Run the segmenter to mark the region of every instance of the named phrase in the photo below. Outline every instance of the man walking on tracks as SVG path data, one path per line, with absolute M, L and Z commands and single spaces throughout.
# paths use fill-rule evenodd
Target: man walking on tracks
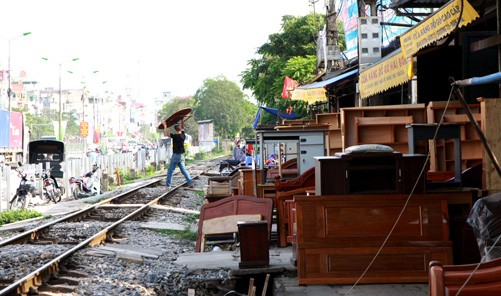
M 175 133 L 169 133 L 172 140 L 173 149 L 173 153 L 171 157 L 167 174 L 166 186 L 170 188 L 172 184 L 171 182 L 174 170 L 178 165 L 181 172 L 184 176 L 186 178 L 187 186 L 191 188 L 193 187 L 193 181 L 190 176 L 189 172 L 186 170 L 184 157 L 183 155 L 185 151 L 184 147 L 184 143 L 186 136 L 183 128 L 177 124 L 174 127 Z

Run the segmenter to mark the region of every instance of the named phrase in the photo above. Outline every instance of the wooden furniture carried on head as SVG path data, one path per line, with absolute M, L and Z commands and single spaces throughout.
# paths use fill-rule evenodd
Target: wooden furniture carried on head
M 429 265 L 429 296 L 441 296 L 456 295 L 461 290 L 459 295 L 466 296 L 493 296 L 501 295 L 501 258 L 479 264 L 451 265 L 443 265 L 438 261 L 432 261 Z
M 426 160 L 426 156 L 419 154 L 409 154 L 403 155 L 397 152 L 373 152 L 371 153 L 337 153 L 336 156 L 326 157 L 315 157 L 316 162 L 315 185 L 316 195 L 351 194 L 396 193 L 411 193 L 416 182 L 418 183 L 413 193 L 424 193 L 426 189 L 425 178 L 425 174 L 420 174 Z
M 449 239 L 447 196 L 436 194 L 414 194 L 406 205 L 409 194 L 374 194 L 369 195 L 298 196 L 293 197 L 296 207 L 297 226 L 293 246 L 293 253 L 296 257 L 299 284 L 338 284 L 355 283 L 374 259 L 373 263 L 359 282 L 369 283 L 426 282 L 428 278 L 428 262 L 438 260 L 452 264 L 452 248 Z M 401 213 L 400 219 L 378 256 L 374 258 L 396 222 Z
M 293 200 L 294 195 L 305 195 L 308 190 L 314 190 L 315 182 L 315 168 L 311 168 L 298 177 L 297 178 L 284 181 L 277 179 L 275 181 L 275 197 L 278 219 L 277 225 L 279 238 L 278 243 L 278 247 L 285 247 L 288 243 L 292 243 L 292 234 L 293 236 L 292 228 L 295 221 L 294 208 L 294 204 L 290 202 Z
M 237 215 L 259 214 L 268 224 L 268 234 L 270 239 L 272 220 L 273 203 L 271 199 L 266 199 L 249 196 L 235 195 L 236 196 L 231 196 L 218 201 L 202 205 L 200 215 L 198 229 L 198 236 L 195 251 L 200 252 L 202 251 L 201 247 L 204 227 L 204 222 L 207 220 L 226 216 Z

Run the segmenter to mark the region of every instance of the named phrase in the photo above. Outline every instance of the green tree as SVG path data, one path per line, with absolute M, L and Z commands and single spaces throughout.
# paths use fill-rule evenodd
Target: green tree
M 313 77 L 316 66 L 316 41 L 318 32 L 324 27 L 324 20 L 321 15 L 313 14 L 301 17 L 283 16 L 282 23 L 281 32 L 270 35 L 267 42 L 257 49 L 257 53 L 260 57 L 248 61 L 248 68 L 241 73 L 241 79 L 244 89 L 249 89 L 258 103 L 270 107 L 277 107 L 284 113 L 285 107 L 291 104 L 298 106 L 300 111 L 305 115 L 306 106 L 301 102 L 292 102 L 281 98 L 283 82 L 286 75 L 301 83 L 306 82 Z
M 219 77 L 205 79 L 202 86 L 198 89 L 195 95 L 196 102 L 194 112 L 197 120 L 214 120 L 214 127 L 215 133 L 223 139 L 232 138 L 232 139 L 242 132 L 246 127 L 251 127 L 257 109 L 246 97 L 238 85 L 234 82 L 230 81 L 224 76 L 217 76 Z
M 40 116 L 25 112 L 25 119 L 26 127 L 28 127 L 30 132 L 30 140 L 37 140 L 44 136 L 51 135 L 55 135 L 52 120 L 49 116 Z

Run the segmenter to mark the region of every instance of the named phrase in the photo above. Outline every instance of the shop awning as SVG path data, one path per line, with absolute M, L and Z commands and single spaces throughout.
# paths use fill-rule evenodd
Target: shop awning
M 400 40 L 401 48 L 381 60 L 368 68 L 360 71 L 359 80 L 359 90 L 361 99 L 380 93 L 388 89 L 402 84 L 408 81 L 412 75 L 412 56 L 416 54 L 419 50 L 443 38 L 449 34 L 454 30 L 459 17 L 461 5 L 461 0 L 451 0 L 441 8 L 412 28 L 401 35 Z M 480 16 L 466 0 L 463 0 L 464 8 L 459 26 L 465 26 Z
M 360 98 L 363 99 L 404 83 L 410 79 L 408 74 L 409 68 L 408 62 L 400 48 L 399 49 L 368 68 L 361 71 L 359 77 L 359 86 Z
M 309 104 L 314 103 L 318 101 L 323 101 L 327 100 L 326 94 L 326 87 L 334 84 L 344 80 L 350 78 L 358 73 L 358 69 L 355 69 L 336 76 L 330 78 L 325 80 L 306 85 L 300 86 L 295 89 L 292 94 L 292 100 L 299 100 L 308 102 Z
M 443 38 L 452 32 L 456 27 L 460 14 L 462 17 L 458 27 L 462 27 L 467 25 L 474 20 L 479 17 L 479 15 L 467 0 L 452 0 L 415 26 L 401 35 L 400 40 L 402 51 L 407 59 L 409 58 L 426 46 Z M 461 14 L 461 5 L 464 4 L 463 10 Z
M 358 69 L 356 69 L 350 71 L 328 79 L 310 84 L 302 86 L 297 87 L 296 89 L 311 89 L 324 87 L 335 83 L 342 80 L 350 77 L 353 76 L 358 73 Z
M 296 115 L 296 114 L 293 110 L 290 114 L 279 111 L 278 109 L 266 107 L 264 106 L 260 106 L 254 120 L 253 127 L 254 129 L 258 126 L 261 115 L 261 109 L 271 114 L 276 117 L 280 117 L 284 119 L 299 119 L 300 117 Z

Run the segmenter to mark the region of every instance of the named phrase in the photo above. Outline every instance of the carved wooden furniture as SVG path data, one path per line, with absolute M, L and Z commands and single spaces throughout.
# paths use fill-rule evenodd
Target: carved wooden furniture
M 271 199 L 266 199 L 248 196 L 237 195 L 231 196 L 215 202 L 204 204 L 201 208 L 198 229 L 198 236 L 195 251 L 200 253 L 201 249 L 201 244 L 203 233 L 204 221 L 211 219 L 233 215 L 256 214 L 260 214 L 263 220 L 267 221 L 268 225 L 268 229 L 269 239 L 271 232 L 272 215 L 273 203 Z
M 294 210 L 294 204 L 287 202 L 292 200 L 294 195 L 305 195 L 307 190 L 313 190 L 315 183 L 315 168 L 311 168 L 297 178 L 284 181 L 277 179 L 275 181 L 275 191 L 276 197 L 275 197 L 278 219 L 277 225 L 279 238 L 278 241 L 278 246 L 283 247 L 292 242 L 292 232 L 290 230 L 294 222 L 294 215 L 290 215 Z
M 298 172 L 297 162 L 297 158 L 293 158 L 288 160 L 276 167 L 272 167 L 267 170 L 267 180 L 273 180 L 277 177 L 282 178 L 283 175 L 290 176 L 297 176 Z
M 430 262 L 429 267 L 429 296 L 439 296 L 456 295 L 461 290 L 459 295 L 466 296 L 479 296 L 477 295 L 488 296 L 501 295 L 501 258 L 482 263 L 478 267 L 477 264 L 455 265 L 442 265 L 442 262 L 434 261 Z
M 426 189 L 425 178 L 425 174 L 420 174 L 426 159 L 426 155 L 414 154 L 409 154 L 403 155 L 400 153 L 373 152 L 371 153 L 337 153 L 336 156 L 326 157 L 315 157 L 316 161 L 315 185 L 316 195 L 351 194 L 398 193 L 410 193 L 417 181 L 417 186 L 414 191 L 416 193 L 424 193 Z
M 387 237 L 402 211 L 401 218 L 374 262 L 359 283 L 367 283 L 428 282 L 428 262 L 438 260 L 451 264 L 452 260 L 452 248 L 449 240 L 447 196 L 437 194 L 416 194 L 412 196 L 403 212 L 409 194 L 374 194 L 370 195 L 297 196 L 294 197 L 296 207 L 297 227 L 293 247 L 297 262 L 298 278 L 299 284 L 340 284 L 357 282 Z

